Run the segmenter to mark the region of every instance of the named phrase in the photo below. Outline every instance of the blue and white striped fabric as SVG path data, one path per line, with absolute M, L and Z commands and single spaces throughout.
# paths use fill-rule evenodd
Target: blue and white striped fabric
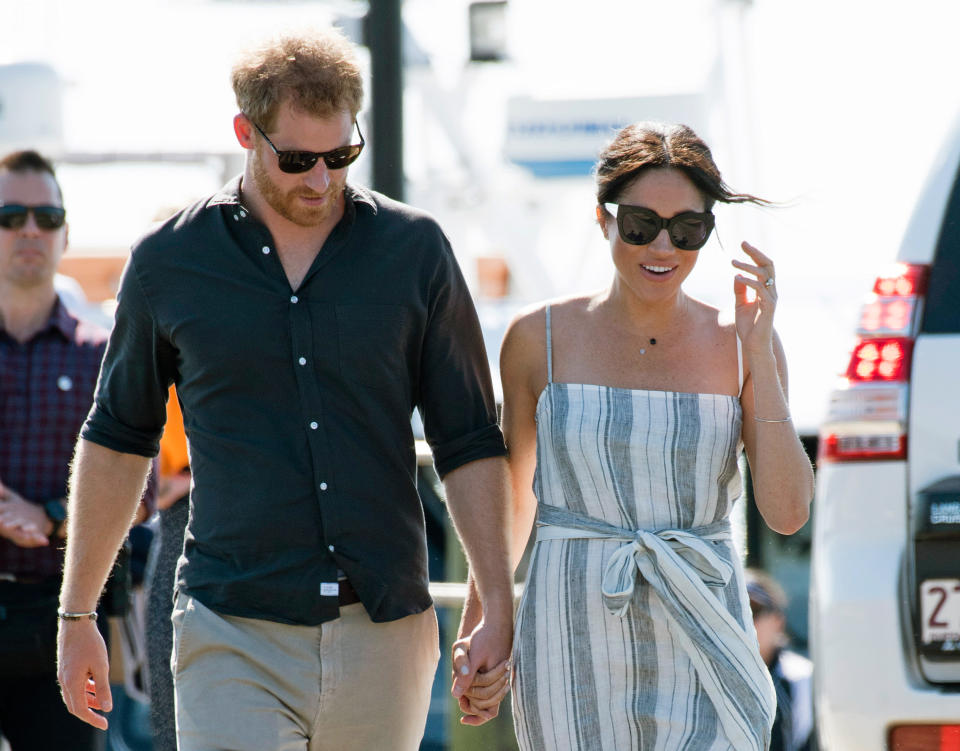
M 554 383 L 548 359 L 548 382 L 537 406 L 537 468 L 533 487 L 540 502 L 538 536 L 515 626 L 513 712 L 519 744 L 524 751 L 563 749 L 639 749 L 654 751 L 762 751 L 768 747 L 775 706 L 773 686 L 759 656 L 739 559 L 729 537 L 728 515 L 741 489 L 737 460 L 740 449 L 741 406 L 735 396 L 623 389 L 595 385 Z M 548 358 L 551 350 L 548 312 Z

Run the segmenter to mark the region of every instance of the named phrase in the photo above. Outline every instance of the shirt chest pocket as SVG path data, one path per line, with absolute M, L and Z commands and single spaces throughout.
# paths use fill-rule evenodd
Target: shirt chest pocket
M 372 388 L 386 388 L 400 380 L 406 379 L 408 374 L 407 349 L 409 334 L 409 315 L 402 306 L 381 305 L 349 304 L 336 306 L 340 372 L 344 379 Z

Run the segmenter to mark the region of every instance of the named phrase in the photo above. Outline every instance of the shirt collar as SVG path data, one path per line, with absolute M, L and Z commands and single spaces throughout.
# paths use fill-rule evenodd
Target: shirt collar
M 69 312 L 58 295 L 56 301 L 46 328 L 47 330 L 54 329 L 58 331 L 68 340 L 73 340 L 78 324 L 78 320 Z
M 221 188 L 209 201 L 209 205 L 240 205 L 240 187 L 242 175 L 237 175 Z
M 345 193 L 348 199 L 352 200 L 353 204 L 363 204 L 369 207 L 373 214 L 377 215 L 377 206 L 373 197 L 369 191 L 359 186 L 355 186 L 348 183 L 346 186 Z
M 66 341 L 72 341 L 74 337 L 79 322 L 75 317 L 71 315 L 58 295 L 56 298 L 46 323 L 31 337 L 31 340 L 49 331 L 56 331 L 60 333 Z M 4 328 L 0 325 L 0 332 L 9 337 L 9 335 Z

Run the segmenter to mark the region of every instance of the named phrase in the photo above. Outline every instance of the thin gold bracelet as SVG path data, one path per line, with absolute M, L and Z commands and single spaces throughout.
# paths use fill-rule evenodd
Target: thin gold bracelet
M 60 620 L 69 621 L 91 620 L 96 622 L 97 618 L 97 615 L 96 611 L 82 612 L 67 612 L 59 609 L 57 613 Z
M 788 417 L 783 419 L 766 419 L 754 416 L 754 420 L 758 422 L 767 423 L 784 423 L 792 421 L 792 417 Z

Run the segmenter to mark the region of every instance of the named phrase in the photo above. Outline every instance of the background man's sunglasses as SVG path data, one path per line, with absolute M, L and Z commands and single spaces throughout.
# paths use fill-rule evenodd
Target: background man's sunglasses
M 669 219 L 662 218 L 655 212 L 645 207 L 604 203 L 604 209 L 616 218 L 620 237 L 626 243 L 634 245 L 646 245 L 653 241 L 662 229 L 666 229 L 674 246 L 682 250 L 698 250 L 705 245 L 715 224 L 714 215 L 710 212 L 683 212 Z
M 343 169 L 352 163 L 359 157 L 365 142 L 359 127 L 359 123 L 355 122 L 360 139 L 360 143 L 341 147 L 325 152 L 295 151 L 281 151 L 275 147 L 260 126 L 255 123 L 253 125 L 277 156 L 279 169 L 286 173 L 294 174 L 306 172 L 313 168 L 318 160 L 322 159 L 329 170 Z
M 65 222 L 65 210 L 60 207 L 46 205 L 30 206 L 15 204 L 2 204 L 0 208 L 0 227 L 9 230 L 18 230 L 26 224 L 29 213 L 33 213 L 35 221 L 39 229 L 51 231 L 61 228 Z

